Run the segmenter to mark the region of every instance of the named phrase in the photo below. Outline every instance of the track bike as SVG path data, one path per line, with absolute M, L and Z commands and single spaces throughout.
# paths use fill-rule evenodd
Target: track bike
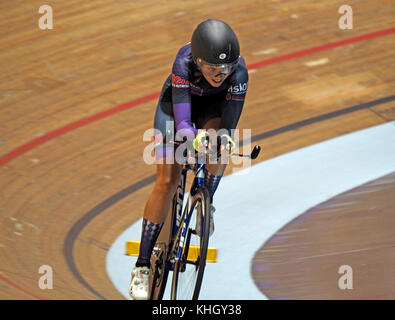
M 171 294 L 171 300 L 194 300 L 198 299 L 205 269 L 209 238 L 210 218 L 210 198 L 208 190 L 204 185 L 204 175 L 205 161 L 191 164 L 187 160 L 183 165 L 180 180 L 175 194 L 172 201 L 171 211 L 166 220 L 151 255 L 151 265 L 149 287 L 149 299 L 154 300 L 162 300 L 170 271 L 173 271 Z M 189 170 L 193 172 L 194 179 L 188 196 L 184 204 L 185 187 Z M 246 157 L 256 159 L 260 151 L 260 146 L 256 145 L 250 155 L 234 154 L 232 156 Z M 182 142 L 172 142 L 177 145 Z

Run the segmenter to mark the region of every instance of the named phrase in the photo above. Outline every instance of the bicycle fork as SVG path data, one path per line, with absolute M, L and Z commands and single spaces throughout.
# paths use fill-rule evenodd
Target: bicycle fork
M 179 212 L 180 222 L 183 220 L 185 214 L 186 216 L 186 222 L 184 226 L 183 227 L 179 243 L 178 244 L 178 248 L 177 253 L 175 258 L 176 260 L 177 261 L 181 259 L 184 247 L 185 241 L 185 237 L 187 233 L 187 228 L 189 224 L 190 215 L 191 215 L 190 209 L 191 199 L 197 188 L 202 187 L 204 184 L 204 169 L 205 165 L 203 164 L 198 164 L 197 166 L 195 178 L 191 191 L 192 194 L 189 194 L 187 202 L 184 210 L 184 214 L 181 219 L 181 211 Z M 178 229 L 179 229 L 180 225 L 179 223 L 178 225 Z M 180 232 L 180 230 L 175 230 L 178 231 L 176 233 Z M 184 189 L 185 187 L 185 180 L 184 182 Z M 181 210 L 182 208 L 182 202 L 181 204 Z

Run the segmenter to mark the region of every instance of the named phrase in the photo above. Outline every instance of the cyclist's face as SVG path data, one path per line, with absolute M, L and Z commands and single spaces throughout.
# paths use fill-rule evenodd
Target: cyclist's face
M 201 66 L 201 70 L 203 75 L 210 85 L 214 87 L 220 87 L 225 79 L 229 76 L 231 70 L 230 66 L 229 68 L 223 68 L 215 66 L 204 64 L 202 65 Z

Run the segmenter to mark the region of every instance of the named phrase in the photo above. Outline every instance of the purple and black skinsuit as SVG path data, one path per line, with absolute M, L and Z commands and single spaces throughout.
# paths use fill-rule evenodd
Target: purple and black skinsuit
M 174 157 L 174 145 L 164 144 L 162 138 L 166 136 L 166 132 L 170 130 L 172 135 L 176 132 L 181 132 L 185 136 L 196 136 L 198 129 L 203 128 L 204 124 L 209 120 L 217 117 L 221 118 L 221 123 L 220 128 L 227 129 L 230 136 L 232 136 L 231 129 L 235 129 L 239 120 L 243 107 L 248 85 L 248 73 L 243 57 L 240 57 L 238 65 L 235 69 L 225 80 L 220 87 L 216 88 L 211 86 L 206 80 L 198 69 L 192 58 L 191 52 L 190 43 L 180 49 L 173 64 L 172 72 L 166 80 L 163 86 L 156 111 L 154 123 L 154 128 L 156 129 L 155 140 L 155 151 L 157 160 L 163 157 Z

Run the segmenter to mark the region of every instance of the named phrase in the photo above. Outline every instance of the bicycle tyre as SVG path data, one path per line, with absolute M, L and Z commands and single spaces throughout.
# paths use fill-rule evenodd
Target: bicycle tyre
M 190 298 L 193 300 L 197 300 L 200 292 L 206 261 L 209 237 L 210 219 L 209 208 L 210 210 L 210 197 L 207 188 L 201 186 L 192 198 L 191 205 L 191 213 L 194 210 L 199 202 L 201 203 L 200 210 L 201 212 L 196 211 L 196 214 L 200 214 L 204 217 L 203 221 L 203 233 L 200 238 L 200 251 L 195 268 L 198 269 L 196 273 L 196 279 L 193 284 L 193 293 Z M 180 276 L 188 266 L 185 261 L 186 256 L 185 252 L 189 252 L 189 243 L 185 241 L 183 258 L 175 263 L 172 282 L 171 299 L 174 300 L 179 299 L 184 300 L 189 298 L 184 296 L 183 296 L 179 290 L 183 280 Z M 189 226 L 190 221 L 186 221 L 186 217 L 179 227 L 183 227 L 186 223 L 189 234 L 186 235 L 186 239 L 191 236 L 192 229 Z M 175 240 L 179 242 L 179 239 Z

